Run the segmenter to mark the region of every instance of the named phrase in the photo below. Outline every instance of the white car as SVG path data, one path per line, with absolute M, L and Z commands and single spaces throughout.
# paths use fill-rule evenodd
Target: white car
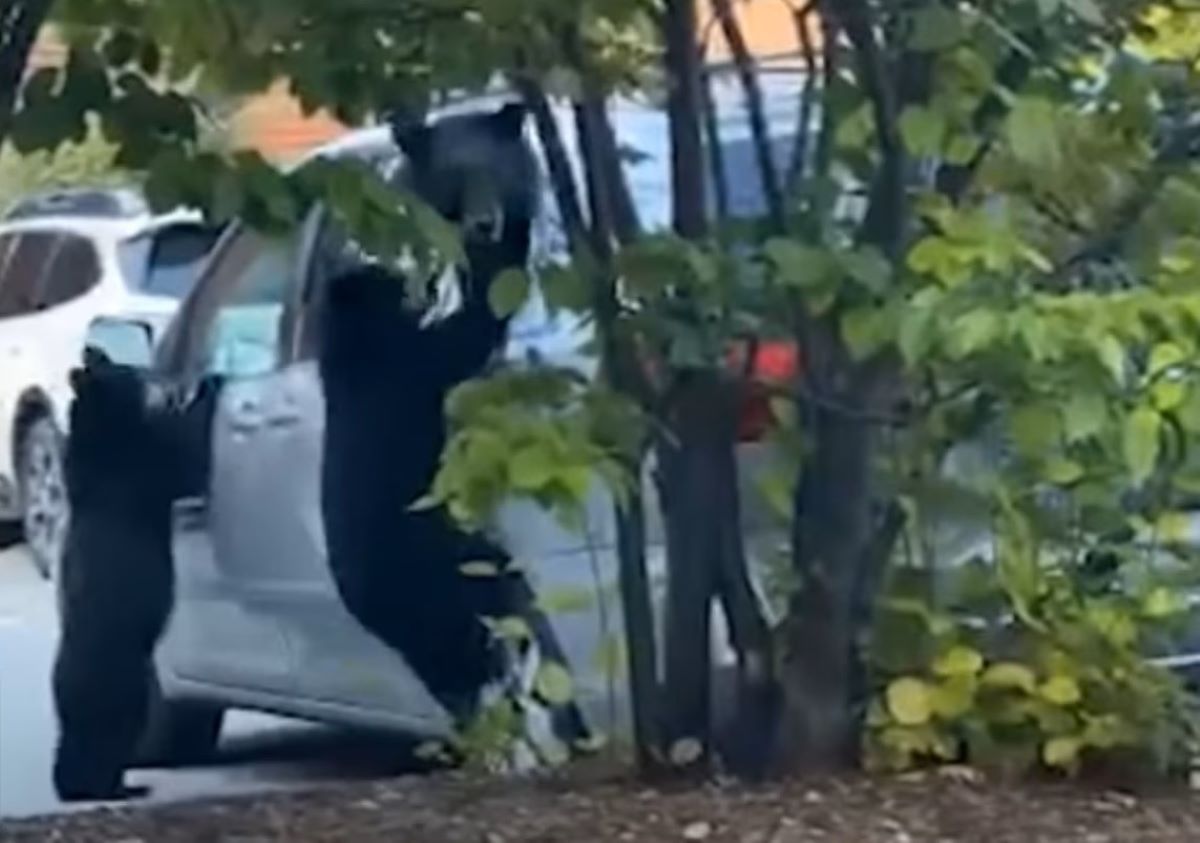
M 74 191 L 35 197 L 15 205 L 0 224 L 0 521 L 20 526 L 35 564 L 44 575 L 51 576 L 59 555 L 68 513 L 62 476 L 62 446 L 71 394 L 67 374 L 78 364 L 89 327 L 97 318 L 135 314 L 150 328 L 165 325 L 192 284 L 217 235 L 191 214 L 151 216 L 134 193 L 123 191 Z
M 401 658 L 361 626 L 343 604 L 328 564 L 320 493 L 325 421 L 323 388 L 316 361 L 320 301 L 330 273 L 344 265 L 345 241 L 322 207 L 288 237 L 272 240 L 236 223 L 222 239 L 156 351 L 153 377 L 187 386 L 210 377 L 221 382 L 211 417 L 193 446 L 207 458 L 208 485 L 198 497 L 177 502 L 172 516 L 176 598 L 172 620 L 158 650 L 159 697 L 151 756 L 181 762 L 204 755 L 216 741 L 225 709 L 252 709 L 318 721 L 423 734 L 443 734 L 449 719 Z M 600 599 L 549 612 L 575 674 L 577 695 L 603 731 L 624 728 L 625 705 L 610 706 L 610 691 L 625 684 L 600 666 L 621 638 L 613 503 L 599 487 L 591 497 L 586 535 L 566 532 L 530 502 L 516 501 L 505 507 L 496 526 L 508 550 L 528 568 L 541 595 L 595 593 Z M 660 110 L 629 102 L 615 113 L 618 130 L 644 154 L 630 166 L 633 189 L 647 223 L 662 226 L 669 218 L 665 120 Z M 513 322 L 503 356 L 509 360 L 539 359 L 587 366 L 576 350 L 582 334 L 570 318 L 551 318 L 535 299 Z M 353 157 L 388 169 L 400 155 L 386 128 L 356 132 L 320 154 Z M 561 249 L 562 237 L 548 184 L 544 212 L 535 229 L 535 248 Z M 649 557 L 657 596 L 661 599 L 664 565 L 662 530 L 652 498 Z M 768 537 L 766 514 L 751 504 L 748 484 L 744 516 L 752 535 Z M 729 147 L 730 154 L 748 155 L 749 139 L 744 134 Z M 558 115 L 565 132 L 571 132 L 570 111 Z M 719 620 L 713 638 L 725 645 Z M 123 341 L 140 336 L 134 324 Z M 736 179 L 743 187 L 747 180 L 742 167 Z M 748 480 L 752 459 L 742 462 Z M 96 344 L 115 341 L 116 331 Z

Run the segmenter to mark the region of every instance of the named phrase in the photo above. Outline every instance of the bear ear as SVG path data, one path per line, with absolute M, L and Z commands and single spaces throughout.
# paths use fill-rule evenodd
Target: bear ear
M 410 160 L 422 160 L 427 157 L 431 146 L 431 130 L 423 121 L 405 113 L 400 113 L 393 116 L 390 121 L 391 133 L 395 142 Z
M 511 102 L 505 105 L 492 115 L 492 124 L 501 136 L 510 139 L 520 138 L 523 133 L 527 115 L 527 110 L 524 104 L 517 102 Z

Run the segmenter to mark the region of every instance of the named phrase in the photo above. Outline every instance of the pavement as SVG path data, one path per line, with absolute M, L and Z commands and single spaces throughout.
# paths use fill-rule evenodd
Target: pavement
M 245 712 L 234 712 L 229 715 L 216 761 L 199 769 L 138 771 L 130 775 L 130 784 L 149 786 L 151 803 L 174 802 L 306 786 L 324 782 L 390 777 L 413 771 L 412 744 L 385 736 L 353 733 Z M 38 577 L 22 548 L 0 551 L 0 820 L 65 812 L 93 806 L 64 806 L 55 798 L 50 777 L 53 748 L 57 731 L 48 681 L 58 632 L 51 587 Z

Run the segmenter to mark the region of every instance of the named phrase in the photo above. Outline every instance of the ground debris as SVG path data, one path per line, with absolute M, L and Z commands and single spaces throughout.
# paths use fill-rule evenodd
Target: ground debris
M 104 843 L 144 841 L 159 843 L 278 843 L 303 840 L 307 843 L 402 841 L 416 843 L 680 843 L 976 843 L 985 828 L 988 843 L 1117 843 L 1192 843 L 1200 839 L 1200 803 L 1188 789 L 1132 797 L 1087 788 L 1052 785 L 1017 787 L 982 782 L 969 776 L 944 775 L 915 780 L 856 778 L 811 779 L 773 786 L 651 790 L 619 780 L 539 780 L 519 783 L 454 776 L 328 787 L 305 792 L 208 801 L 179 806 L 109 810 L 0 824 L 1 843 Z

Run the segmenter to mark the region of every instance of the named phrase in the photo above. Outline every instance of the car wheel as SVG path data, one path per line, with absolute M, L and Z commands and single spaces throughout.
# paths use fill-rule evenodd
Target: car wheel
M 137 753 L 136 766 L 143 768 L 174 768 L 205 763 L 215 755 L 223 725 L 225 712 L 221 706 L 199 701 L 169 699 L 163 693 L 156 679 L 152 684 L 146 729 Z
M 18 486 L 22 504 L 22 523 L 25 540 L 37 571 L 47 579 L 55 580 L 64 547 L 69 513 L 65 479 L 63 437 L 50 417 L 42 415 L 34 419 L 21 434 L 18 444 L 16 465 Z

